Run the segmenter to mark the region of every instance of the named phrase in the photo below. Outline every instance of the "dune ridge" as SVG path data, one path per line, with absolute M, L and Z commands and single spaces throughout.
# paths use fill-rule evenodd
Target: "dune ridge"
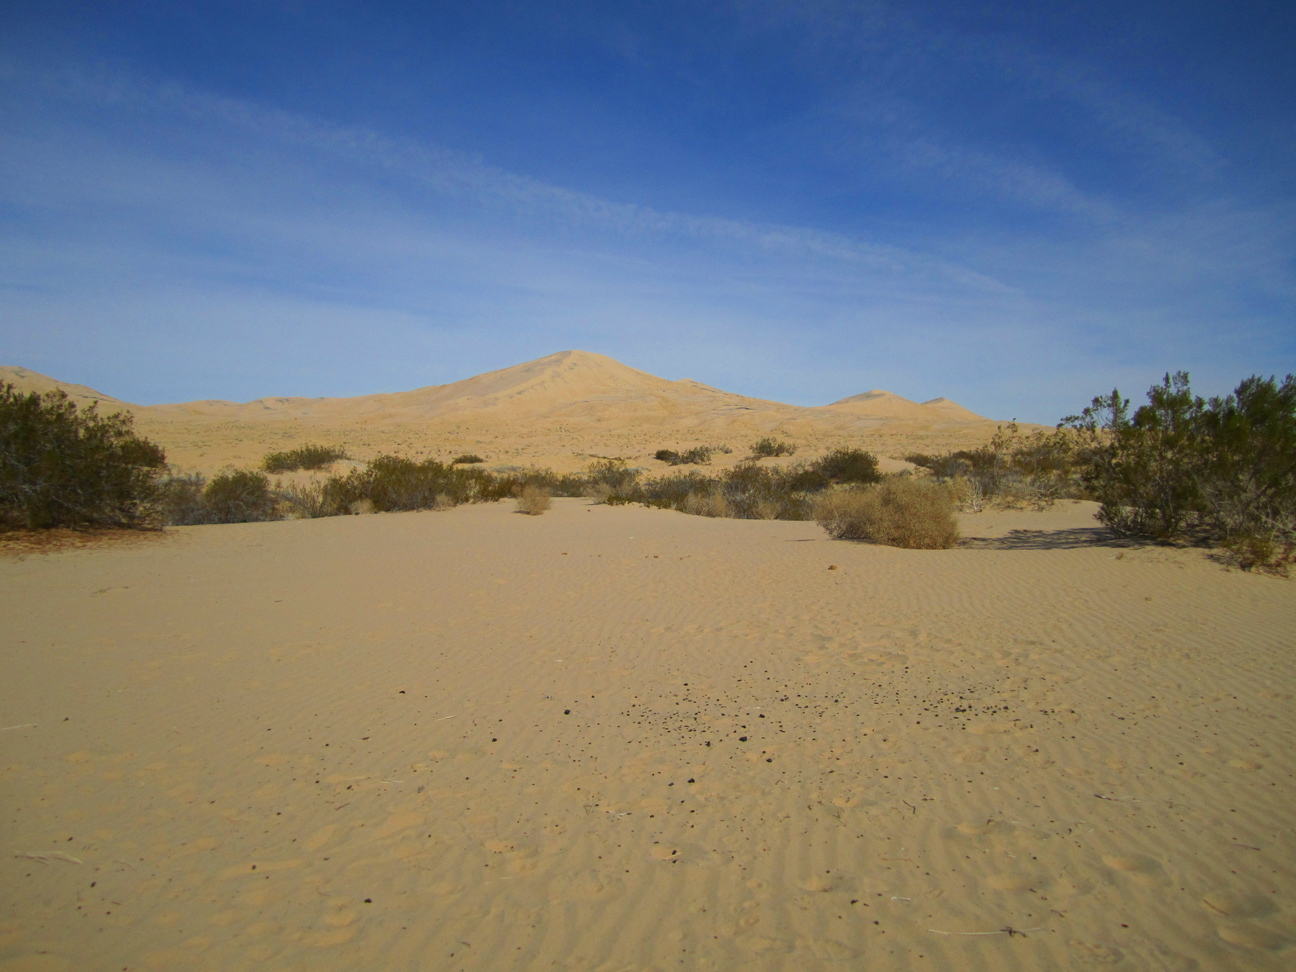
M 566 351 L 445 385 L 349 398 L 266 397 L 245 403 L 210 400 L 146 406 L 130 404 L 20 368 L 0 367 L 0 381 L 12 381 L 21 391 L 62 387 L 84 404 L 97 397 L 105 406 L 131 411 L 140 430 L 162 444 L 180 467 L 209 471 L 228 464 L 255 464 L 266 451 L 314 437 L 348 444 L 361 459 L 384 451 L 429 456 L 484 446 L 493 465 L 538 464 L 564 471 L 581 467 L 592 453 L 646 461 L 658 447 L 732 439 L 737 448 L 762 435 L 779 434 L 815 451 L 845 444 L 870 446 L 885 452 L 901 452 L 907 443 L 954 447 L 979 443 L 990 436 L 995 423 L 942 398 L 919 404 L 888 392 L 871 391 L 822 406 L 796 406 L 729 393 L 692 380 L 671 381 L 629 367 L 607 356 L 581 351 Z

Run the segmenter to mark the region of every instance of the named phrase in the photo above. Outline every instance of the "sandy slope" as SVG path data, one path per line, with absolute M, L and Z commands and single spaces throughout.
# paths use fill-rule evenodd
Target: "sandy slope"
M 919 552 L 828 542 L 813 524 L 717 520 L 561 499 L 544 517 L 519 517 L 505 504 L 423 513 L 182 529 L 145 543 L 0 560 L 1 650 L 0 731 L 0 969 L 933 969 L 1279 970 L 1292 968 L 1296 938 L 1294 584 L 1224 570 L 1197 552 L 1101 544 L 1087 506 L 964 518 L 972 541 L 952 551 Z
M 650 469 L 657 449 L 724 443 L 737 450 L 717 464 L 735 463 L 755 440 L 770 433 L 794 441 L 806 455 L 843 445 L 864 446 L 886 456 L 979 444 L 991 436 L 996 424 L 942 398 L 921 404 L 884 391 L 872 391 L 821 407 L 801 407 L 728 393 L 691 380 L 669 381 L 629 367 L 605 356 L 581 351 L 567 351 L 450 384 L 397 393 L 347 398 L 266 398 L 247 403 L 208 401 L 149 406 L 128 405 L 81 386 L 63 386 L 81 402 L 104 398 L 104 407 L 131 410 L 139 430 L 166 447 L 170 461 L 181 469 L 211 473 L 227 465 L 256 466 L 267 452 L 311 441 L 343 445 L 359 460 L 386 453 L 447 459 L 467 451 L 482 455 L 492 467 L 539 465 L 566 472 L 585 468 L 594 456 L 620 456 Z M 25 369 L 0 366 L 0 382 L 11 381 L 20 389 L 47 390 L 61 383 Z

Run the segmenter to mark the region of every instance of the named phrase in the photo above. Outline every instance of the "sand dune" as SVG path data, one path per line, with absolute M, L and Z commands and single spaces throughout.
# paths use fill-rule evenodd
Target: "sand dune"
M 579 351 L 568 351 L 450 384 L 404 392 L 347 398 L 263 398 L 246 404 L 213 400 L 141 407 L 103 398 L 106 403 L 132 411 L 139 429 L 166 447 L 170 460 L 182 468 L 210 472 L 227 464 L 254 465 L 268 451 L 315 439 L 343 444 L 362 460 L 383 452 L 446 457 L 469 450 L 483 454 L 493 465 L 542 465 L 565 471 L 587 466 L 591 455 L 618 455 L 645 465 L 657 449 L 725 442 L 742 453 L 756 438 L 772 434 L 788 438 L 810 453 L 843 445 L 865 446 L 886 455 L 901 455 L 912 447 L 946 448 L 977 444 L 990 438 L 995 423 L 942 398 L 920 404 L 886 392 L 869 392 L 825 406 L 802 407 L 736 395 L 689 380 L 671 381 L 628 367 L 606 356 Z M 59 383 L 24 369 L 0 368 L 0 381 L 11 381 L 18 387 L 45 390 Z M 80 401 L 99 394 L 79 386 Z
M 1225 571 L 1198 551 L 1108 544 L 1086 505 L 963 518 L 969 542 L 951 551 L 907 551 L 827 541 L 814 524 L 718 520 L 562 499 L 543 517 L 517 516 L 506 503 L 427 513 L 180 529 L 136 544 L 0 560 L 3 858 L 0 862 L 0 969 L 757 969 L 1288 970 L 1296 941 L 1296 847 L 1293 843 L 1296 588 L 1286 581 Z
M 139 408 L 107 395 L 87 386 L 63 382 L 45 375 L 17 366 L 0 366 L 0 385 L 13 385 L 16 390 L 25 393 L 34 391 L 41 394 L 56 390 L 61 390 L 80 406 L 88 406 L 97 402 L 104 413 Z

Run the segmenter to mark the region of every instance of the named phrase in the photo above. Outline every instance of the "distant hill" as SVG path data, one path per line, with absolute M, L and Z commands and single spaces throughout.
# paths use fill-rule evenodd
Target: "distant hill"
M 824 406 L 802 407 L 729 393 L 692 380 L 670 381 L 633 368 L 601 354 L 572 350 L 450 383 L 400 392 L 344 398 L 267 397 L 244 403 L 210 400 L 147 406 L 132 405 L 84 386 L 67 384 L 24 368 L 0 367 L 0 378 L 23 390 L 63 389 L 80 404 L 100 401 L 102 411 L 129 410 L 141 431 L 163 444 L 172 460 L 188 468 L 212 469 L 226 463 L 256 463 L 265 452 L 294 442 L 324 440 L 347 445 L 360 458 L 382 452 L 442 455 L 448 450 L 475 449 L 497 463 L 544 463 L 566 468 L 587 461 L 578 457 L 602 454 L 650 457 L 655 449 L 685 444 L 726 442 L 740 450 L 759 437 L 775 433 L 811 450 L 853 443 L 904 453 L 901 441 L 930 448 L 985 441 L 994 427 L 990 421 L 942 397 L 920 404 L 886 391 L 872 390 Z M 724 462 L 736 461 L 743 452 L 729 453 Z
M 34 391 L 41 394 L 54 390 L 62 390 L 80 406 L 87 406 L 96 402 L 100 403 L 100 411 L 104 413 L 135 408 L 130 405 L 87 386 L 63 382 L 25 368 L 14 366 L 0 366 L 0 385 L 11 384 L 19 391 L 24 393 Z

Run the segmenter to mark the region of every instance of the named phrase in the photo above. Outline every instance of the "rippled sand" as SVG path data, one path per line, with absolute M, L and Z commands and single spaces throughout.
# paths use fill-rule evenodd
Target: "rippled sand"
M 148 541 L 0 558 L 0 729 L 0 970 L 114 969 L 945 969 L 1282 970 L 1296 962 L 1296 746 L 1296 583 L 1227 571 L 1197 551 L 1105 543 L 1086 505 L 964 517 L 964 546 L 920 553 L 829 541 L 813 524 L 715 520 L 559 499 L 544 517 L 517 516 L 507 503 L 422 513 L 179 529 Z

